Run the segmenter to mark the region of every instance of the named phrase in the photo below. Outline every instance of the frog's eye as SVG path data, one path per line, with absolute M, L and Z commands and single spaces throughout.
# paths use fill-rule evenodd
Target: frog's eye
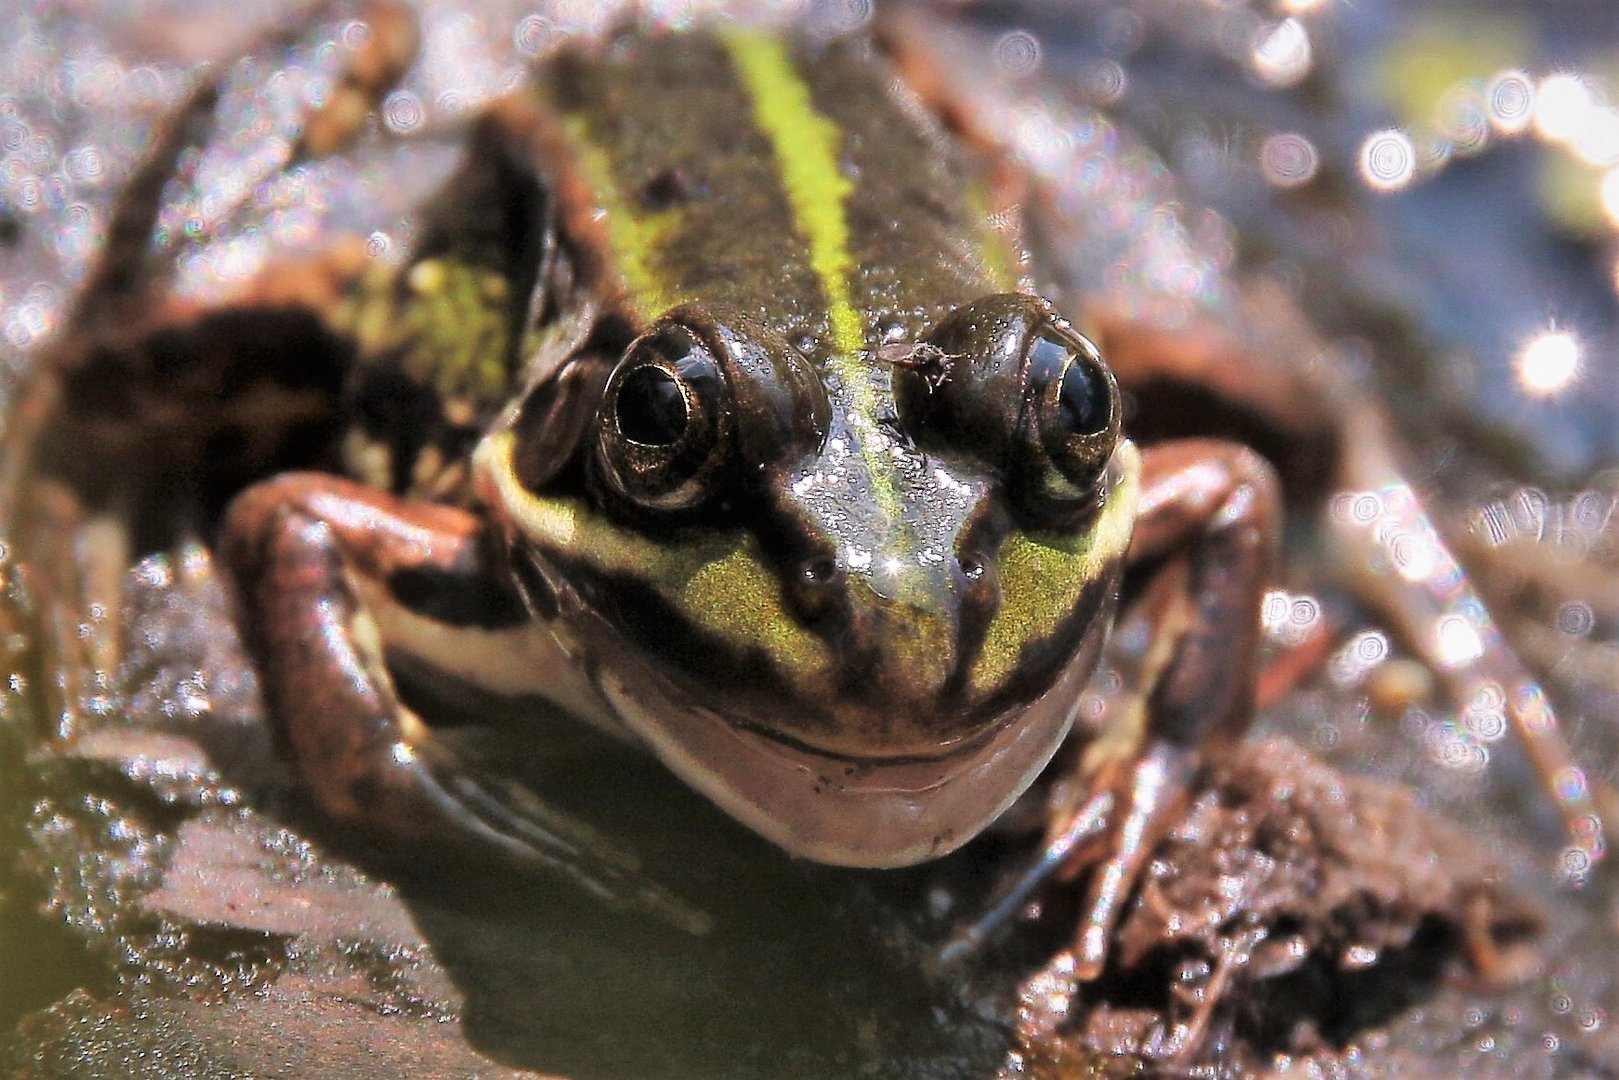
M 632 344 L 605 384 L 597 423 L 596 474 L 613 496 L 642 511 L 681 512 L 716 504 L 719 494 L 738 495 L 775 466 L 819 444 L 828 427 L 829 407 L 820 384 L 802 353 L 739 315 L 720 318 L 691 304 L 672 310 Z
M 648 510 L 688 509 L 704 502 L 728 462 L 731 394 L 720 365 L 710 348 L 679 323 L 665 322 L 632 343 L 604 387 L 599 423 L 596 458 L 601 478 L 618 494 Z
M 1094 346 L 1059 317 L 1044 300 L 1019 293 L 986 297 L 951 313 L 928 334 L 911 359 L 897 366 L 894 385 L 902 419 L 917 441 L 943 451 L 962 446 L 976 447 L 1001 476 L 1019 509 L 1038 522 L 1055 524 L 1094 512 L 1101 478 L 1120 436 L 1120 403 L 1116 383 Z
M 1025 439 L 1036 442 L 1050 466 L 1076 491 L 1089 490 L 1102 475 L 1119 438 L 1121 410 L 1116 382 L 1092 344 L 1059 320 L 1048 320 L 1034 328 L 1026 348 Z

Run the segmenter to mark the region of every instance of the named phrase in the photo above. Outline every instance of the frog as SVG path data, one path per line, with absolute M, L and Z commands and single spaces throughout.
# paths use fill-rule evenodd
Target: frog
M 427 208 L 415 250 L 395 267 L 340 249 L 266 272 L 251 288 L 254 305 L 276 312 L 286 336 L 266 346 L 236 306 L 163 318 L 215 343 L 180 364 L 210 389 L 238 385 L 266 359 L 296 361 L 302 383 L 207 425 L 248 427 L 266 443 L 315 414 L 337 416 L 336 469 L 254 477 L 229 499 L 216 544 L 278 744 L 305 795 L 333 828 L 405 854 L 442 841 L 506 865 L 563 875 L 606 897 L 653 896 L 577 831 L 459 758 L 399 690 L 399 675 L 514 701 L 537 698 L 642 747 L 732 818 L 794 857 L 837 866 L 891 869 L 945 857 L 1006 817 L 1070 737 L 1129 574 L 1151 631 L 1128 704 L 1071 765 L 1079 798 L 1052 822 L 1027 874 L 953 945 L 971 950 L 1050 878 L 1088 874 L 1072 951 L 1078 980 L 1102 971 L 1112 928 L 1157 843 L 1252 720 L 1262 640 L 1259 606 L 1277 571 L 1282 498 L 1275 468 L 1248 446 L 1207 437 L 1138 444 L 1124 434 L 1125 399 L 1101 349 L 1040 288 L 1020 207 L 1022 184 L 890 43 L 863 33 L 826 38 L 715 20 L 684 28 L 631 26 L 563 46 L 470 124 L 463 164 Z M 56 392 L 71 417 L 43 441 L 79 446 L 109 366 L 154 350 L 146 330 L 63 372 Z M 373 106 L 409 57 L 396 49 L 390 69 L 343 84 Z

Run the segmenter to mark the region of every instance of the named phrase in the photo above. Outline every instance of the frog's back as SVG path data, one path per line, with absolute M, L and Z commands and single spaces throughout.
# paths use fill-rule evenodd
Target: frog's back
M 723 26 L 672 33 L 634 34 L 570 49 L 541 68 L 537 87 L 552 128 L 542 143 L 560 195 L 565 228 L 601 293 L 636 325 L 688 301 L 742 313 L 801 349 L 821 368 L 836 354 L 868 363 L 878 342 L 914 338 L 947 311 L 980 295 L 1015 288 L 1018 268 L 1012 243 L 992 226 L 987 190 L 962 151 L 863 37 L 820 43 Z

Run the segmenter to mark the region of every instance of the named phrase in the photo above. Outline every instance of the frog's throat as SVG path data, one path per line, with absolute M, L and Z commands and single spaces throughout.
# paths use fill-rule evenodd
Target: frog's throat
M 1111 608 L 1050 690 L 978 739 L 963 742 L 937 757 L 869 760 L 833 755 L 773 739 L 703 709 L 669 709 L 666 704 L 647 700 L 646 685 L 623 672 L 603 671 L 595 686 L 607 703 L 671 770 L 740 822 L 793 855 L 832 865 L 876 868 L 908 866 L 945 855 L 972 839 L 1026 791 L 1068 735 L 1111 616 Z

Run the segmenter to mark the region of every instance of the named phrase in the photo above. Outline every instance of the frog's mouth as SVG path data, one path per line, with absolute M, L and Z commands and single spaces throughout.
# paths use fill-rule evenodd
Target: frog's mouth
M 792 854 L 827 864 L 867 867 L 900 867 L 939 857 L 964 844 L 1007 809 L 1039 775 L 1069 731 L 1102 635 L 1095 635 L 1045 695 L 995 717 L 980 736 L 955 743 L 933 756 L 883 757 L 834 754 L 773 736 L 710 709 L 679 700 L 664 680 L 608 666 L 595 672 L 595 687 L 609 706 L 675 773 L 739 821 Z

